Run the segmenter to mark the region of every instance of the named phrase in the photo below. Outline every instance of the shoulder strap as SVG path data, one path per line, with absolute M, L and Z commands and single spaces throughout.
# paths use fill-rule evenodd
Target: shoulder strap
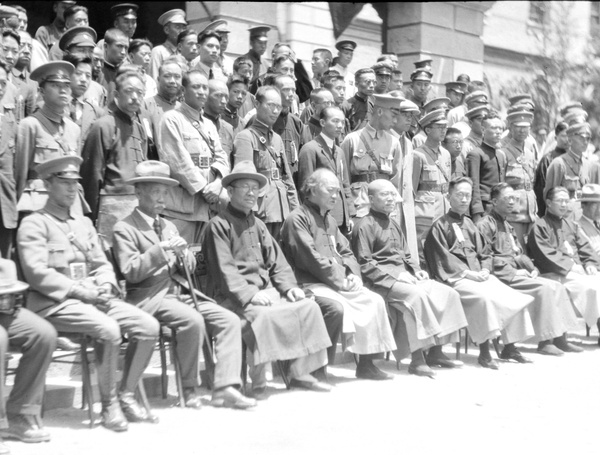
M 51 133 L 52 125 L 50 121 L 46 116 L 42 114 L 40 110 L 38 110 L 31 115 L 37 119 L 48 133 L 52 135 L 54 139 L 63 151 L 65 155 L 70 155 L 74 154 L 74 151 L 71 151 L 64 142 L 63 138 L 61 133 L 54 135 Z
M 380 160 L 376 157 L 368 136 L 363 127 L 363 129 L 360 134 L 360 139 L 366 147 L 366 152 L 370 157 L 376 166 L 379 172 L 381 173 L 381 165 Z

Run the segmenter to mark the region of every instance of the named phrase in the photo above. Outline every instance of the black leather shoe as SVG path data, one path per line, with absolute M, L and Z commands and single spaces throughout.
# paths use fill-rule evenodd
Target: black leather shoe
M 103 408 L 101 413 L 102 417 L 102 425 L 108 429 L 113 431 L 120 432 L 127 431 L 128 427 L 128 424 L 123 412 L 119 403 L 115 401 L 115 402 Z
M 426 361 L 427 365 L 430 367 L 453 368 L 457 368 L 458 365 L 455 363 L 444 354 L 443 353 L 439 353 L 434 356 L 430 355 L 427 356 Z
M 34 416 L 20 414 L 8 415 L 8 428 L 0 430 L 0 435 L 5 438 L 17 439 L 26 443 L 33 443 L 46 442 L 50 440 L 50 436 L 49 432 L 39 426 L 35 421 Z
M 247 409 L 256 406 L 256 400 L 251 398 L 246 397 L 233 387 L 231 386 L 213 392 L 212 399 L 210 404 L 215 407 L 225 407 L 239 409 Z
M 532 363 L 532 361 L 524 356 L 515 348 L 507 348 L 505 347 L 500 354 L 500 358 L 504 360 L 513 360 L 519 363 L 525 364 L 526 363 Z
M 183 392 L 185 407 L 196 409 L 200 409 L 202 406 L 201 398 L 197 395 L 195 387 L 184 388 Z
M 491 358 L 485 358 L 480 356 L 479 358 L 478 356 L 478 362 L 482 367 L 487 368 L 494 370 L 498 370 L 499 368 L 498 364 L 496 360 Z
M 158 423 L 158 417 L 151 413 L 138 403 L 133 394 L 134 393 L 121 393 L 119 397 L 119 403 L 126 418 L 129 422 L 139 422 Z
M 290 381 L 290 387 L 301 388 L 307 390 L 315 391 L 320 392 L 329 392 L 333 389 L 330 385 L 323 382 L 317 381 L 312 382 L 310 381 L 305 381 L 293 378 Z
M 365 364 L 365 366 L 359 365 L 356 370 L 356 377 L 361 379 L 378 380 L 391 380 L 394 376 L 385 372 L 381 370 L 371 363 L 372 364 Z
M 436 373 L 427 365 L 425 364 L 412 364 L 412 362 L 409 366 L 408 370 L 409 374 L 412 374 L 417 376 L 434 378 Z
M 583 348 L 580 347 L 568 342 L 565 337 L 559 337 L 554 340 L 554 346 L 560 350 L 564 352 L 583 352 Z
M 267 387 L 263 386 L 258 386 L 260 387 L 253 387 L 247 392 L 247 396 L 251 398 L 253 398 L 258 401 L 263 401 L 267 399 L 268 397 Z

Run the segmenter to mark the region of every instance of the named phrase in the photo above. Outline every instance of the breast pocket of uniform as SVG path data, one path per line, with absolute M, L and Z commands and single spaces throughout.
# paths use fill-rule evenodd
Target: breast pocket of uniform
M 366 149 L 359 149 L 354 152 L 352 157 L 351 166 L 351 174 L 358 174 L 368 172 L 371 164 L 372 160 L 368 153 Z
M 579 177 L 574 177 L 566 176 L 566 174 L 564 178 L 565 180 L 565 187 L 569 192 L 573 193 L 579 189 Z
M 388 156 L 384 156 L 380 157 L 380 161 L 381 171 L 383 173 L 391 174 L 392 173 L 393 165 L 393 157 L 394 156 L 390 155 Z
M 264 150 L 255 150 L 254 153 L 255 161 L 257 172 L 271 171 L 271 158 L 268 151 Z
M 424 165 L 422 169 L 421 178 L 422 181 L 427 182 L 436 182 L 438 178 L 438 171 L 437 166 L 433 165 Z
M 68 267 L 66 256 L 65 246 L 61 244 L 57 244 L 49 243 L 48 246 L 48 267 L 56 269 L 64 269 Z
M 40 142 L 36 144 L 34 155 L 34 163 L 38 164 L 50 160 L 48 159 L 56 158 L 62 156 L 58 146 L 56 143 Z

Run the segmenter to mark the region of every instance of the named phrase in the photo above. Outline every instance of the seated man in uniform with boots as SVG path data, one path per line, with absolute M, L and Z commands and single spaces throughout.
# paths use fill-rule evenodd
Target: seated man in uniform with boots
M 291 268 L 286 261 L 280 248 L 268 231 L 265 223 L 254 216 L 253 212 L 260 190 L 267 185 L 267 178 L 257 172 L 252 161 L 240 161 L 222 181 L 230 197 L 230 203 L 220 214 L 211 219 L 204 234 L 202 248 L 208 268 L 208 293 L 223 306 L 237 314 L 245 323 L 243 337 L 253 354 L 253 363 L 259 367 L 250 369 L 254 396 L 264 396 L 266 384 L 262 367 L 269 361 L 290 360 L 289 374 L 292 386 L 318 391 L 330 391 L 330 386 L 317 380 L 310 374 L 326 365 L 327 359 L 326 348 L 331 345 L 318 305 L 313 301 L 305 298 L 304 292 L 299 288 Z
M 103 426 L 115 431 L 125 431 L 128 427 L 127 421 L 155 423 L 159 420 L 136 401 L 134 392 L 151 358 L 158 336 L 159 324 L 152 316 L 118 298 L 120 293 L 114 271 L 100 246 L 98 235 L 89 219 L 73 212 L 72 208 L 78 196 L 79 168 L 83 160 L 75 155 L 51 159 L 38 165 L 35 170 L 43 180 L 48 193 L 48 199 L 44 208 L 26 217 L 22 222 L 17 234 L 19 255 L 24 276 L 31 285 L 27 306 L 31 310 L 49 321 L 58 331 L 83 334 L 94 338 L 99 389 L 102 406 Z M 128 336 L 128 342 L 120 387 L 117 393 L 117 365 L 122 332 Z
M 239 408 L 247 408 L 256 405 L 255 401 L 245 397 L 236 389 L 241 385 L 240 372 L 242 363 L 241 342 L 241 325 L 238 317 L 194 289 L 199 299 L 197 311 L 190 306 L 190 296 L 181 292 L 190 292 L 189 285 L 180 270 L 185 266 L 194 271 L 196 261 L 186 242 L 179 234 L 174 224 L 160 216 L 165 208 L 169 187 L 179 184 L 177 180 L 170 178 L 170 170 L 167 164 L 156 161 L 145 161 L 136 166 L 136 176 L 127 183 L 135 185 L 135 190 L 139 203 L 132 213 L 115 225 L 113 236 L 113 245 L 117 263 L 127 282 L 127 293 L 128 301 L 154 316 L 161 322 L 177 331 L 177 354 L 180 360 L 186 407 L 201 408 L 200 398 L 197 394 L 200 349 L 202 345 L 202 333 L 206 324 L 210 337 L 215 339 L 215 349 L 218 360 L 215 366 L 212 405 Z
M 361 269 L 362 274 L 370 289 L 382 296 L 387 302 L 399 352 L 402 345 L 406 345 L 401 335 L 406 332 L 412 360 L 408 370 L 410 374 L 433 377 L 435 373 L 429 366 L 452 368 L 456 366 L 442 351 L 443 344 L 459 341 L 458 331 L 468 325 L 458 293 L 449 287 L 429 279 L 428 273 L 420 268 L 418 258 L 411 256 L 404 234 L 392 213 L 397 209 L 397 192 L 393 184 L 386 180 L 375 180 L 369 184 L 370 213 L 358 221 L 352 233 L 352 247 Z M 423 354 L 429 349 L 426 360 Z M 404 352 L 395 356 L 401 358 Z

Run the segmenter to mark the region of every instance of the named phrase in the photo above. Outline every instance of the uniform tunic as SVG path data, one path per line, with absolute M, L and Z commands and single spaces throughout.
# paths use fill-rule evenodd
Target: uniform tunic
M 159 142 L 160 124 L 165 113 L 180 106 L 180 102 L 177 100 L 170 101 L 164 98 L 159 94 L 154 94 L 156 95 L 145 98 L 142 107 L 140 114 L 142 122 L 149 140 L 149 154 L 148 159 L 158 160 L 159 158 L 158 152 Z
M 252 77 L 250 81 L 251 85 L 255 80 L 257 80 L 259 76 L 267 72 L 269 68 L 269 65 L 267 61 L 261 58 L 261 55 L 257 54 L 254 50 L 251 49 L 245 54 L 241 56 L 251 60 L 253 64 L 253 73 Z
M 355 95 L 349 98 L 343 103 L 341 108 L 344 113 L 345 117 L 349 120 L 351 131 L 357 131 L 365 127 L 370 120 L 374 107 L 374 102 L 372 96 L 365 96 L 357 92 Z
M 548 212 L 545 216 L 537 220 L 528 239 L 528 249 L 535 264 L 546 277 L 560 281 L 566 288 L 574 305 L 588 326 L 594 326 L 600 316 L 600 281 L 597 276 L 579 274 L 571 271 L 573 265 L 592 266 L 600 270 L 600 258 L 590 244 L 581 227 L 571 220 L 560 218 Z
M 397 346 L 401 347 L 401 335 L 405 324 L 411 351 L 428 348 L 436 344 L 457 341 L 457 331 L 468 325 L 458 293 L 449 287 L 431 280 L 419 281 L 415 284 L 400 283 L 397 279 L 399 273 L 407 271 L 413 274 L 421 270 L 417 258 L 411 255 L 400 226 L 392 216 L 371 209 L 368 215 L 357 222 L 352 235 L 352 248 L 360 265 L 366 284 L 386 300 L 391 310 L 390 316 Z M 404 325 L 401 316 L 398 312 L 404 315 Z
M 38 176 L 35 170 L 36 165 L 53 158 L 70 155 L 80 155 L 80 128 L 69 118 L 62 117 L 50 111 L 46 107 L 42 107 L 33 115 L 23 120 L 18 127 L 15 161 L 15 175 L 18 203 L 17 209 L 21 212 L 30 212 L 42 209 L 47 199 L 47 193 L 42 180 Z M 82 196 L 73 207 L 75 213 L 82 214 L 89 210 Z
M 165 41 L 163 44 L 156 46 L 152 49 L 151 56 L 150 67 L 149 72 L 152 79 L 157 80 L 159 73 L 159 69 L 162 64 L 165 60 L 171 56 L 176 54 L 177 50 L 177 46 L 172 44 L 168 41 Z
M 15 118 L 18 123 L 24 118 L 32 114 L 36 110 L 36 106 L 38 90 L 38 83 L 29 79 L 29 72 L 26 70 L 20 71 L 12 67 L 9 79 L 17 88 L 18 93 Z
M 462 156 L 466 157 L 470 151 L 481 147 L 483 141 L 483 137 L 476 137 L 472 131 L 466 136 L 463 143 L 462 152 Z
M 471 220 L 450 210 L 447 214 L 435 221 L 426 238 L 424 249 L 426 261 L 432 277 L 453 287 L 460 295 L 469 325 L 468 329 L 471 337 L 477 343 L 495 338 L 502 334 L 505 343 L 512 343 L 532 337 L 534 333 L 527 307 L 533 302 L 533 298 L 514 290 L 502 283 L 491 274 L 486 281 L 478 282 L 463 277 L 467 271 L 493 270 L 493 260 L 490 246 L 485 243 L 483 238 Z
M 0 256 L 6 259 L 10 257 L 14 233 L 14 229 L 16 229 L 18 219 L 16 186 L 14 172 L 15 143 L 17 126 L 14 117 L 9 114 L 4 114 L 0 116 Z
M 256 216 L 268 225 L 272 224 L 270 228 L 272 235 L 276 233 L 273 229 L 278 230 L 282 222 L 286 219 L 290 212 L 298 206 L 298 197 L 281 137 L 265 124 L 256 119 L 254 123 L 238 134 L 234 141 L 234 162 L 248 160 L 253 161 L 257 171 L 267 177 L 268 182 L 258 198 Z
M 292 173 L 295 185 L 297 184 L 298 162 L 298 155 L 300 150 L 310 139 L 310 134 L 305 126 L 302 122 L 299 117 L 289 112 L 282 112 L 273 125 L 273 131 L 281 136 L 283 142 L 288 164 Z
M 59 41 L 61 37 L 65 30 L 64 22 L 60 25 L 57 17 L 51 24 L 39 27 L 35 34 L 35 39 L 41 43 L 49 50 L 53 44 Z
M 575 314 L 565 287 L 555 281 L 541 277 L 533 278 L 517 275 L 518 270 L 535 271 L 532 260 L 524 254 L 524 250 L 518 242 L 512 226 L 492 209 L 491 214 L 485 216 L 478 221 L 477 227 L 487 243 L 492 247 L 493 267 L 491 271 L 498 279 L 512 288 L 534 297 L 534 303 L 528 308 L 531 316 L 537 341 L 549 340 L 560 336 L 575 326 L 577 322 Z
M 422 247 L 427 232 L 435 220 L 445 214 L 448 208 L 448 203 L 446 197 L 449 182 L 451 178 L 451 158 L 449 152 L 440 145 L 436 151 L 426 144 L 413 151 L 412 184 L 415 203 L 415 221 L 419 254 L 422 260 Z
M 229 157 L 222 148 L 218 134 L 212 122 L 202 118 L 199 112 L 183 102 L 179 107 L 166 113 L 160 125 L 159 159 L 168 164 L 171 170 L 171 177 L 179 181 L 179 186 L 170 187 L 167 199 L 164 214 L 173 220 L 184 238 L 190 243 L 198 243 L 201 226 L 200 222 L 206 222 L 218 209 L 218 204 L 209 205 L 201 192 L 207 184 L 227 175 L 230 169 Z
M 348 173 L 348 169 L 342 149 L 334 143 L 330 139 L 325 139 L 323 135 L 318 135 L 315 139 L 304 145 L 300 151 L 298 173 L 298 187 L 301 188 L 305 181 L 316 169 L 325 168 L 333 172 L 338 178 L 340 189 L 335 205 L 331 212 L 332 215 L 336 220 L 338 227 L 342 227 L 349 228 L 350 218 L 355 215 L 355 208 L 352 200 Z M 327 144 L 327 140 L 332 142 L 333 148 Z
M 538 210 L 538 216 L 544 216 L 546 209 L 546 205 L 544 195 L 544 191 L 546 183 L 547 173 L 549 166 L 554 159 L 565 154 L 567 150 L 557 147 L 553 150 L 545 154 L 540 160 L 537 166 L 534 181 L 534 191 L 536 195 Z
M 246 124 L 243 119 L 239 114 L 237 109 L 234 109 L 227 105 L 222 115 L 222 120 L 223 120 L 232 126 L 234 134 L 234 138 L 241 131 L 245 128 Z
M 402 153 L 398 138 L 387 131 L 376 130 L 369 122 L 365 127 L 346 136 L 341 146 L 348 164 L 352 192 L 357 217 L 365 216 L 369 209 L 369 201 L 367 193 L 368 182 L 378 179 L 391 180 L 396 174 L 402 165 L 400 161 Z
M 295 359 L 290 366 L 294 377 L 313 371 L 326 363 L 326 348 L 331 345 L 318 305 L 313 301 L 306 299 L 290 303 L 283 297 L 289 290 L 298 287 L 293 271 L 286 261 L 280 248 L 269 233 L 264 223 L 252 214 L 245 214 L 230 205 L 208 223 L 202 245 L 209 273 L 208 292 L 216 301 L 248 322 L 244 339 L 253 351 L 255 362 L 260 364 L 276 360 L 286 360 Z M 270 306 L 258 306 L 250 303 L 255 294 L 265 289 L 277 303 Z
M 473 181 L 473 190 L 470 210 L 472 215 L 481 214 L 485 213 L 490 201 L 490 192 L 492 187 L 496 184 L 504 181 L 506 173 L 506 156 L 503 152 L 483 142 L 481 147 L 473 149 L 466 157 L 467 176 Z
M 384 299 L 363 287 L 357 291 L 346 291 L 342 290 L 346 278 L 350 273 L 360 277 L 360 267 L 351 251 L 349 241 L 340 233 L 334 218 L 328 213 L 322 216 L 318 206 L 306 200 L 303 205 L 291 213 L 284 223 L 282 229 L 282 242 L 284 253 L 295 272 L 296 278 L 300 284 L 318 297 L 324 297 L 340 302 L 344 308 L 344 334 L 355 334 L 349 343 L 349 350 L 356 354 L 369 354 L 390 351 L 396 349 L 388 318 Z

